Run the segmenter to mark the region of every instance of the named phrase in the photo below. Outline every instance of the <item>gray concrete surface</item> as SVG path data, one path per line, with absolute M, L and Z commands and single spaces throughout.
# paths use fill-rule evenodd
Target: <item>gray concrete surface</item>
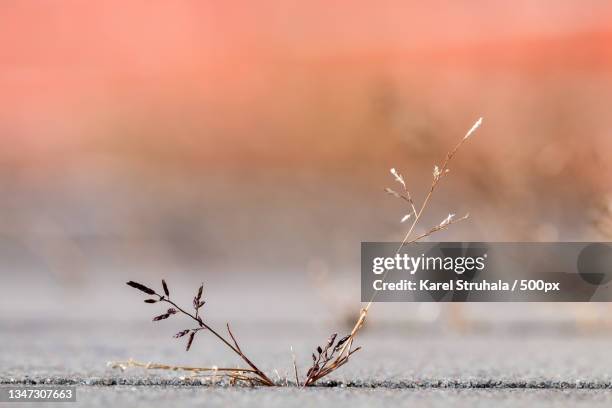
M 47 406 L 66 407 L 76 406 L 81 407 L 99 406 L 104 407 L 148 407 L 161 406 L 194 407 L 341 407 L 361 408 L 366 407 L 478 407 L 610 407 L 610 394 L 605 391 L 501 390 L 402 390 L 376 389 L 314 389 L 310 390 L 288 389 L 225 389 L 165 387 L 139 387 L 120 386 L 116 387 L 80 387 L 77 392 L 77 404 L 51 404 Z
M 376 404 L 434 406 L 501 406 L 609 406 L 612 402 L 612 339 L 609 334 L 587 335 L 573 332 L 514 330 L 466 335 L 392 327 L 371 327 L 358 339 L 363 348 L 351 362 L 330 378 L 329 386 L 310 390 L 229 388 L 201 386 L 199 380 L 177 372 L 157 372 L 140 369 L 114 370 L 106 365 L 107 361 L 133 359 L 184 365 L 237 365 L 239 361 L 210 336 L 205 334 L 198 339 L 189 353 L 184 352 L 184 340 L 174 340 L 171 335 L 184 326 L 177 320 L 155 324 L 144 321 L 112 321 L 30 320 L 6 319 L 0 323 L 0 341 L 3 346 L 0 355 L 0 382 L 4 384 L 54 383 L 78 383 L 78 406 L 158 406 L 171 404 L 185 406 L 285 406 L 372 406 Z M 282 381 L 291 371 L 290 345 L 294 347 L 302 373 L 308 363 L 310 352 L 328 336 L 328 324 L 297 324 L 238 322 L 232 327 L 246 353 L 274 378 Z

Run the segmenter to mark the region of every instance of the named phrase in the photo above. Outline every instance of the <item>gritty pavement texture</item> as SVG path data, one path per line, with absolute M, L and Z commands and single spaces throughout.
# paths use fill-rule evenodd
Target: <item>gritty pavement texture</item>
M 80 387 L 77 392 L 77 402 L 73 404 L 59 403 L 45 405 L 61 407 L 73 406 L 82 407 L 98 406 L 143 407 L 166 406 L 187 407 L 292 407 L 349 407 L 353 408 L 387 406 L 412 407 L 527 407 L 610 407 L 610 394 L 604 391 L 498 390 L 403 390 L 346 388 L 342 389 L 247 389 L 235 388 L 231 389 L 164 387 L 139 387 L 117 386 L 115 387 Z
M 202 333 L 189 353 L 184 352 L 184 341 L 173 339 L 171 335 L 184 327 L 179 321 L 150 322 L 74 321 L 22 321 L 9 319 L 0 322 L 0 341 L 3 346 L 0 355 L 0 382 L 5 386 L 12 384 L 77 384 L 77 406 L 159 406 L 163 405 L 200 406 L 205 401 L 207 406 L 371 406 L 380 404 L 432 406 L 532 406 L 609 406 L 612 402 L 612 339 L 609 334 L 590 335 L 567 332 L 531 332 L 521 329 L 465 335 L 448 332 L 427 332 L 404 328 L 369 328 L 357 342 L 365 348 L 356 354 L 352 361 L 315 389 L 225 387 L 208 385 L 208 381 L 182 372 L 164 372 L 134 368 L 123 371 L 106 366 L 108 361 L 133 359 L 180 365 L 213 366 L 236 366 L 240 362 L 209 335 Z M 232 328 L 245 352 L 263 369 L 281 383 L 292 376 L 290 345 L 295 351 L 301 373 L 307 367 L 313 348 L 325 341 L 332 325 L 312 324 L 237 322 Z

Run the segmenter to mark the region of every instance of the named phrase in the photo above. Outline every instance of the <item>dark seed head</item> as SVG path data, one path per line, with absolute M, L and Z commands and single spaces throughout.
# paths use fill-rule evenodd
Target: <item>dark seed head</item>
M 152 319 L 153 321 L 157 321 L 166 319 L 171 315 L 169 314 L 164 314 L 157 316 Z
M 144 302 L 147 303 L 155 303 L 158 301 L 154 299 L 145 299 Z
M 338 341 L 337 346 L 342 346 L 350 337 L 350 335 L 348 335 L 344 337 Z
M 197 302 L 198 304 L 201 299 L 203 292 L 203 283 L 199 288 L 196 298 L 197 300 Z
M 172 315 L 177 313 L 177 310 L 173 308 L 169 308 L 167 311 L 168 316 L 169 315 Z
M 169 297 L 170 294 L 169 291 L 168 287 L 164 279 L 162 279 L 162 284 L 165 295 Z
M 316 362 L 316 357 L 314 353 L 312 355 L 313 362 Z
M 320 355 L 322 353 L 322 349 L 319 345 L 317 348 L 317 351 Z
M 137 289 L 141 291 L 150 295 L 155 295 L 156 293 L 155 291 L 139 283 L 132 281 L 130 281 L 126 283 L 127 285 Z
M 172 337 L 176 338 L 179 338 L 184 336 L 189 333 L 190 330 L 188 329 L 181 331 L 177 333 Z
M 189 337 L 186 347 L 186 351 L 190 351 L 189 350 L 193 342 L 195 334 L 196 333 L 192 331 Z
M 193 302 L 193 307 L 197 310 L 201 308 L 206 302 L 198 299 L 197 297 L 194 297 Z
M 328 341 L 328 347 L 330 347 L 334 342 L 337 336 L 337 333 L 335 333 L 331 335 Z

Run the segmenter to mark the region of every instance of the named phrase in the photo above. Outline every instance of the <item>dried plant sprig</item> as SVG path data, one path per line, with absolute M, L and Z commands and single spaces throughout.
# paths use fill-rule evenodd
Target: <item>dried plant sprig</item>
M 197 375 L 203 373 L 213 373 L 211 374 L 204 374 L 204 378 L 210 378 L 227 377 L 231 384 L 235 384 L 239 381 L 243 382 L 249 385 L 260 385 L 254 375 L 256 374 L 254 370 L 244 368 L 210 367 L 177 366 L 148 362 L 146 363 L 130 359 L 126 361 L 116 361 L 108 362 L 107 365 L 112 368 L 124 371 L 129 368 L 143 368 L 149 370 L 187 371 Z
M 390 172 L 394 177 L 396 181 L 402 185 L 405 190 L 407 187 L 402 175 L 397 172 L 395 168 L 391 168 L 390 171 Z
M 410 206 L 412 211 L 411 216 L 412 214 L 416 215 L 417 213 L 415 205 L 410 193 L 406 188 L 403 193 L 399 193 L 396 191 L 388 187 L 384 189 L 386 193 L 395 197 L 403 200 L 407 202 Z M 406 220 L 402 221 L 403 222 Z
M 449 219 L 449 217 L 445 218 L 442 223 L 432 228 L 426 232 L 406 242 L 406 244 L 416 242 L 422 239 L 431 235 L 436 232 L 446 229 L 450 226 L 459 222 L 466 220 L 470 217 L 469 213 L 459 218 L 455 218 Z
M 432 196 L 439 182 L 443 178 L 440 176 L 448 174 L 448 165 L 457 152 L 465 142 L 482 124 L 483 119 L 481 116 L 475 123 L 466 134 L 449 153 L 448 152 L 441 168 L 437 169 L 437 165 L 434 169 L 434 175 L 432 183 L 426 196 L 409 229 L 403 239 L 398 251 L 402 249 L 406 242 L 409 238 L 420 219 L 424 211 L 427 207 Z M 439 175 L 436 177 L 436 172 Z
M 186 347 L 187 352 L 191 347 L 197 333 L 202 330 L 207 330 L 242 359 L 250 368 L 223 369 L 230 378 L 234 381 L 245 381 L 254 385 L 264 385 L 269 386 L 274 385 L 273 381 L 261 370 L 244 354 L 230 328 L 228 323 L 227 328 L 231 340 L 227 339 L 205 322 L 200 315 L 200 311 L 205 302 L 202 298 L 203 292 L 203 283 L 199 288 L 197 293 L 193 300 L 194 313 L 188 312 L 170 299 L 170 293 L 165 280 L 162 280 L 163 295 L 159 294 L 154 290 L 142 284 L 132 281 L 127 282 L 127 285 L 139 290 L 149 295 L 156 296 L 158 299 L 146 299 L 151 303 L 164 302 L 173 306 L 164 313 L 153 318 L 153 321 L 164 320 L 175 314 L 180 313 L 194 320 L 199 326 L 191 329 L 185 329 L 174 335 L 175 338 L 180 338 L 189 335 Z M 199 371 L 204 371 L 209 369 L 202 369 Z
M 477 129 L 482 125 L 483 119 L 481 116 L 468 131 L 465 135 L 464 137 L 464 141 L 465 140 L 472 136 Z
M 345 343 L 350 340 L 350 335 L 345 336 L 336 342 L 337 333 L 333 333 L 330 337 L 324 347 L 318 346 L 315 353 L 312 354 L 313 363 L 307 373 L 307 377 L 304 383 L 304 386 L 308 386 L 313 384 L 319 379 L 323 377 L 346 363 L 352 354 L 360 350 L 360 347 L 353 350 L 349 350 L 347 354 L 339 359 L 334 358 L 336 353 L 338 353 L 343 347 Z
M 153 318 L 154 321 L 163 320 L 179 312 L 196 321 L 200 327 L 179 331 L 172 337 L 179 338 L 189 335 L 186 350 L 189 350 L 195 338 L 196 333 L 201 330 L 208 330 L 241 358 L 251 368 L 221 368 L 215 367 L 207 368 L 176 366 L 148 363 L 140 363 L 135 361 L 108 363 L 114 367 L 124 369 L 130 366 L 143 367 L 149 369 L 182 370 L 196 372 L 214 372 L 210 376 L 214 382 L 219 372 L 230 379 L 232 385 L 239 381 L 254 385 L 276 385 L 248 359 L 242 351 L 228 324 L 226 327 L 232 343 L 204 322 L 200 316 L 200 310 L 204 305 L 202 284 L 193 300 L 194 314 L 189 313 L 170 300 L 170 293 L 166 282 L 162 280 L 163 296 L 152 289 L 137 282 L 129 281 L 128 285 L 150 295 L 159 297 L 156 299 L 146 299 L 145 303 L 166 302 L 173 306 L 163 314 Z M 443 230 L 456 223 L 467 219 L 469 214 L 457 219 L 454 218 L 454 214 L 450 214 L 439 224 L 431 228 L 426 232 L 411 239 L 412 232 L 420 220 L 440 180 L 449 173 L 448 164 L 462 145 L 483 123 L 480 117 L 456 146 L 448 153 L 441 167 L 434 166 L 432 184 L 418 211 L 402 176 L 393 167 L 390 171 L 396 181 L 403 186 L 403 194 L 386 187 L 385 192 L 409 203 L 412 211 L 401 219 L 402 223 L 414 216 L 410 227 L 397 251 L 397 254 L 408 243 L 416 242 L 436 232 Z M 350 357 L 362 347 L 352 348 L 354 340 L 364 324 L 369 310 L 374 300 L 373 296 L 366 306 L 360 310 L 359 316 L 351 332 L 336 342 L 337 334 L 332 334 L 324 347 L 318 346 L 312 357 L 314 362 L 307 372 L 303 386 L 312 386 L 317 381 L 333 372 L 348 362 Z M 298 374 L 297 365 L 293 355 L 293 365 L 297 387 L 301 386 Z
M 449 172 L 448 165 L 465 141 L 471 137 L 477 129 L 481 126 L 483 119 L 479 118 L 452 150 L 448 152 L 441 167 L 434 166 L 432 183 L 429 190 L 418 211 L 414 205 L 413 201 L 408 192 L 407 186 L 402 176 L 393 167 L 390 171 L 396 181 L 404 186 L 405 196 L 389 188 L 384 189 L 386 193 L 409 202 L 413 211 L 414 218 L 398 249 L 397 254 L 408 243 L 415 242 L 452 225 L 468 218 L 469 214 L 454 220 L 454 214 L 450 214 L 438 225 L 411 240 L 410 238 L 429 203 L 438 184 Z M 365 307 L 361 309 L 359 316 L 352 330 L 339 350 L 327 359 L 319 353 L 319 357 L 314 356 L 313 365 L 307 374 L 307 379 L 304 385 L 312 385 L 319 379 L 331 373 L 347 362 L 350 356 L 361 348 L 352 349 L 352 344 L 365 322 L 369 310 L 374 300 L 374 295 Z M 383 280 L 387 277 L 385 273 Z M 402 222 L 407 221 L 406 217 Z
M 293 350 L 293 346 L 292 348 L 291 346 L 290 351 L 291 349 L 293 367 L 294 371 L 295 378 L 296 384 L 299 388 L 300 385 L 300 382 L 298 372 L 297 364 L 295 354 Z
M 124 370 L 130 367 L 165 370 L 179 371 L 202 372 L 231 372 L 252 373 L 256 372 L 252 369 L 240 368 L 212 367 L 176 366 L 149 362 L 147 363 L 141 362 L 131 359 L 124 361 L 118 361 L 108 362 L 107 365 L 112 368 L 116 368 Z

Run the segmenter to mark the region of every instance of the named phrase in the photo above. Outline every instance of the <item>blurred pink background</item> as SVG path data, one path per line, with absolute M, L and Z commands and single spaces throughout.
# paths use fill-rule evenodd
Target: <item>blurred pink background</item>
M 97 280 L 121 286 L 123 278 L 170 276 L 179 281 L 206 271 L 207 279 L 284 274 L 308 281 L 314 294 L 328 275 L 358 288 L 359 241 L 400 240 L 405 229 L 398 223 L 407 210 L 381 191 L 393 183 L 387 169 L 395 166 L 405 177 L 416 199 L 421 199 L 429 184 L 432 169 L 480 115 L 486 119 L 481 130 L 461 151 L 421 228 L 436 224 L 449 213 L 471 212 L 472 220 L 436 237 L 440 240 L 543 241 L 608 239 L 612 232 L 610 194 L 612 131 L 612 4 L 606 1 L 438 1 L 430 2 L 256 1 L 107 1 L 103 2 L 6 0 L 0 4 L 0 186 L 0 272 L 5 283 L 36 275 L 41 295 L 51 286 L 70 287 Z

